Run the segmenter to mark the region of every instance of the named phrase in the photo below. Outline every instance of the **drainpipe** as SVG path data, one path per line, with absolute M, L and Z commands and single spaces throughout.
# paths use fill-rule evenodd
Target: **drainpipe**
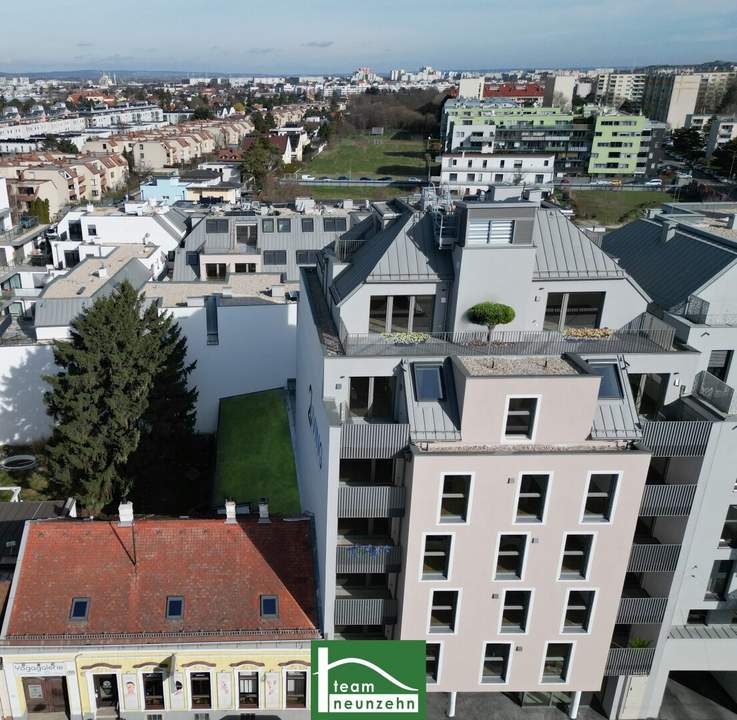
M 447 714 L 449 718 L 455 717 L 456 701 L 456 697 L 457 693 L 456 691 L 452 691 L 449 693 L 448 710 Z
M 580 703 L 581 695 L 581 691 L 575 691 L 570 705 L 569 712 L 569 717 L 575 720 L 577 717 Z

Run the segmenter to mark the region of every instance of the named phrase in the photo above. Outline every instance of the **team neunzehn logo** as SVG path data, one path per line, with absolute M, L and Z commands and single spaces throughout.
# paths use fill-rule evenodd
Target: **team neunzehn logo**
M 313 720 L 332 720 L 357 716 L 407 719 L 425 717 L 425 641 L 313 641 L 312 650 L 311 714 Z

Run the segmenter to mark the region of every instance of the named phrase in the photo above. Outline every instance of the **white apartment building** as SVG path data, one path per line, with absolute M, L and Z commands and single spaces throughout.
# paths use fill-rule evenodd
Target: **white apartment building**
M 80 116 L 84 119 L 86 128 L 107 128 L 131 125 L 149 125 L 156 127 L 167 124 L 162 110 L 159 106 L 143 102 L 145 103 L 131 103 L 123 105 L 109 107 L 105 106 L 95 107 L 80 112 Z
M 647 75 L 643 73 L 619 73 L 609 72 L 598 75 L 596 87 L 596 99 L 600 104 L 617 107 L 625 101 L 639 107 L 642 101 Z
M 706 153 L 707 157 L 711 156 L 718 148 L 728 143 L 737 138 L 737 116 L 712 116 L 709 128 L 709 132 L 706 143 Z
M 514 154 L 462 153 L 446 153 L 441 156 L 441 170 L 439 181 L 441 185 L 447 187 L 456 195 L 477 195 L 488 190 L 491 185 L 552 185 L 554 177 L 555 154 L 532 154 L 518 153 Z
M 673 129 L 685 127 L 687 116 L 696 112 L 698 98 L 701 85 L 701 76 L 697 74 L 652 73 L 647 76 L 642 103 L 642 110 L 645 116 L 652 120 L 656 120 L 667 123 Z

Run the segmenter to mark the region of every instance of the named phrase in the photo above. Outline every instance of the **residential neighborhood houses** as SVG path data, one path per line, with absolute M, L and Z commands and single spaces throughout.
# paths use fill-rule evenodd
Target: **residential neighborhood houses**
M 360 647 L 396 654 L 404 640 L 422 644 L 418 718 L 570 718 L 584 720 L 737 720 L 737 398 L 737 63 L 726 60 L 687 65 L 478 69 L 407 68 L 387 49 L 386 64 L 339 73 L 211 72 L 111 70 L 0 74 L 0 712 L 13 720 L 322 719 L 327 671 L 353 663 L 376 672 Z M 254 67 L 284 67 L 264 28 L 263 47 L 247 46 Z M 318 36 L 299 45 L 304 58 L 342 52 L 340 42 Z M 322 666 L 316 648 L 339 646 L 356 655 Z M 76 43 L 81 58 L 97 51 L 85 38 Z M 476 7 L 474 16 L 491 22 L 488 8 Z

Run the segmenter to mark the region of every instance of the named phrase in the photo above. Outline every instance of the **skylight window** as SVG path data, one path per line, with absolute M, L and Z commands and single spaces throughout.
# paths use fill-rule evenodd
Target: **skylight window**
M 263 595 L 260 598 L 260 613 L 262 618 L 274 618 L 278 617 L 278 600 L 277 596 Z
M 416 397 L 418 402 L 436 402 L 444 399 L 444 390 L 440 365 L 428 365 L 414 364 L 414 370 Z
M 79 621 L 86 620 L 88 616 L 89 604 L 89 598 L 73 598 L 70 611 L 70 619 Z
M 590 370 L 601 378 L 598 396 L 601 399 L 623 399 L 623 393 L 618 366 L 614 363 L 599 363 L 589 363 Z
M 167 596 L 166 613 L 166 617 L 174 619 L 183 618 L 183 606 L 184 602 L 182 597 L 178 596 Z

